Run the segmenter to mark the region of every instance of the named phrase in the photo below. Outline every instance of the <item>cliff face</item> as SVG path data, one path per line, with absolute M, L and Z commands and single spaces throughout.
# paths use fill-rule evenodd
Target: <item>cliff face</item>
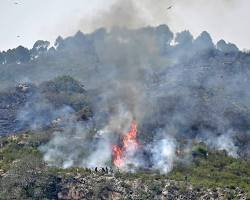
M 203 200 L 210 199 L 221 199 L 221 200 L 234 198 L 239 199 L 247 199 L 247 195 L 239 188 L 212 188 L 214 189 L 202 187 L 193 186 L 187 182 L 183 181 L 176 181 L 154 177 L 149 176 L 145 177 L 132 179 L 123 177 L 118 174 L 101 174 L 94 173 L 84 176 L 80 175 L 70 178 L 65 179 L 61 184 L 61 192 L 58 193 L 58 199 L 67 200 L 94 199 L 110 199 L 114 200 L 125 199 L 159 199 L 163 200 L 190 199 L 199 199 Z

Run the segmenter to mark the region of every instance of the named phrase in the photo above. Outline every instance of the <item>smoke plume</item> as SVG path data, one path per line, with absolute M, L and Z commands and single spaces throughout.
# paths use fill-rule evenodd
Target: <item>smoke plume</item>
M 92 91 L 93 118 L 84 123 L 68 123 L 63 131 L 55 134 L 54 138 L 46 145 L 41 148 L 45 155 L 45 160 L 58 166 L 67 167 L 75 166 L 90 167 L 102 167 L 112 164 L 112 145 L 121 145 L 121 141 L 128 132 L 132 121 L 135 120 L 138 125 L 138 134 L 139 146 L 137 151 L 123 153 L 126 160 L 123 170 L 131 171 L 148 168 L 166 173 L 171 170 L 176 160 L 180 159 L 176 153 L 180 145 L 184 149 L 188 149 L 191 141 L 199 141 L 205 143 L 213 149 L 228 151 L 229 156 L 238 157 L 241 153 L 236 141 L 237 134 L 243 131 L 248 134 L 247 128 L 249 121 L 248 115 L 249 95 L 247 88 L 249 71 L 238 63 L 232 60 L 232 55 L 241 54 L 235 45 L 229 44 L 224 42 L 216 46 L 207 32 L 203 32 L 196 39 L 187 31 L 178 33 L 174 43 L 174 35 L 166 25 L 162 25 L 155 27 L 147 27 L 139 29 L 113 28 L 108 32 L 104 29 L 98 30 L 88 37 L 93 38 L 93 45 L 99 64 L 92 70 L 85 71 L 88 75 L 86 82 L 88 89 Z M 182 140 L 189 140 L 188 145 L 184 146 Z M 223 49 L 221 45 L 225 45 Z

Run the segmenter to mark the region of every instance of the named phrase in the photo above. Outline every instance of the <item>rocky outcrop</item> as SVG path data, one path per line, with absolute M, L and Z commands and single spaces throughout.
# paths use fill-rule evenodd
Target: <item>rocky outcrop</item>
M 64 200 L 99 199 L 107 200 L 134 199 L 148 199 L 171 200 L 179 200 L 183 199 L 198 200 L 207 200 L 218 199 L 222 200 L 229 199 L 233 199 L 233 198 L 242 200 L 247 199 L 247 197 L 243 190 L 238 188 L 234 189 L 224 188 L 213 188 L 215 189 L 193 186 L 188 183 L 180 181 L 181 182 L 164 179 L 159 179 L 157 178 L 151 179 L 150 176 L 146 178 L 130 178 L 122 177 L 121 174 L 103 174 L 93 173 L 84 176 L 82 175 L 75 176 L 74 178 L 68 178 L 63 181 L 61 185 L 62 190 L 58 194 L 58 199 Z
M 242 200 L 247 198 L 246 194 L 239 188 L 234 189 L 224 188 L 209 188 L 199 187 L 197 186 L 195 187 L 189 184 L 188 183 L 183 185 L 183 183 L 174 181 L 169 181 L 164 188 L 162 193 L 163 195 L 162 200 L 168 200 L 185 199 L 210 200 L 218 200 L 233 199 L 233 198 Z

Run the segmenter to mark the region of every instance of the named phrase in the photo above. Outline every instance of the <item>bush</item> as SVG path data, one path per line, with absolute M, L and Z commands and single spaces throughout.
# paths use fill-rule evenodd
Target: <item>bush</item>
M 86 92 L 81 84 L 77 81 L 71 77 L 69 76 L 61 76 L 54 79 L 54 80 L 43 83 L 42 86 L 44 92 L 57 92 L 78 93 L 84 93 Z
M 48 169 L 45 163 L 39 158 L 31 155 L 32 156 L 27 156 L 20 160 L 15 161 L 12 165 L 8 172 L 2 177 L 0 184 L 0 199 L 30 199 L 35 200 L 44 199 L 56 199 L 58 190 L 57 186 L 59 181 L 54 175 L 49 173 Z

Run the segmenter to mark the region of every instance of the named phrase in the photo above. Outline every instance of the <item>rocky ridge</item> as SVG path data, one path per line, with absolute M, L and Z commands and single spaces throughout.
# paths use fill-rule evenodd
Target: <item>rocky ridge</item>
M 125 199 L 148 199 L 171 200 L 180 200 L 184 199 L 201 200 L 213 200 L 217 199 L 221 200 L 230 199 L 240 199 L 242 200 L 247 199 L 247 195 L 239 188 L 209 188 L 194 186 L 184 181 L 177 181 L 166 179 L 156 179 L 158 178 L 149 179 L 139 178 L 133 179 L 118 177 L 122 174 L 101 174 L 91 173 L 91 174 L 84 176 L 80 174 L 70 178 L 66 179 L 62 182 L 62 187 L 61 192 L 58 193 L 58 199 L 64 200 L 97 199 L 110 199 L 114 200 Z

